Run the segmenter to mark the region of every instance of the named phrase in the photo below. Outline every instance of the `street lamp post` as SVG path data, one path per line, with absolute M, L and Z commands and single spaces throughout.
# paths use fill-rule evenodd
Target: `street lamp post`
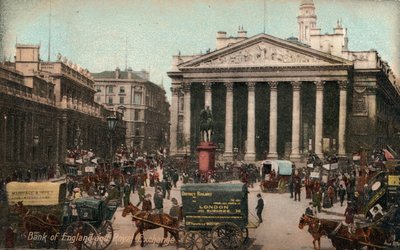
M 110 151 L 111 163 L 113 159 L 113 138 L 116 126 L 118 121 L 116 117 L 114 116 L 108 116 L 107 119 L 107 123 L 110 134 Z

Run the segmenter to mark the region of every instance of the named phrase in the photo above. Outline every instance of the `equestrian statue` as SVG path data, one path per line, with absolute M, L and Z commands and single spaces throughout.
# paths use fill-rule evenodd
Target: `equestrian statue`
M 211 111 L 209 106 L 206 106 L 206 108 L 201 110 L 200 115 L 200 123 L 201 141 L 204 142 L 211 142 L 211 137 L 213 133 L 213 119 Z

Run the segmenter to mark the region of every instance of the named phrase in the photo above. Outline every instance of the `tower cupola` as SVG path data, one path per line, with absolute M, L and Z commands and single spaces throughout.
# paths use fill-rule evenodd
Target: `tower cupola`
M 314 28 L 316 28 L 316 24 L 317 18 L 315 12 L 315 8 L 313 0 L 302 0 L 300 4 L 300 10 L 298 18 L 297 16 L 299 27 L 299 41 L 306 44 L 310 44 L 310 30 Z

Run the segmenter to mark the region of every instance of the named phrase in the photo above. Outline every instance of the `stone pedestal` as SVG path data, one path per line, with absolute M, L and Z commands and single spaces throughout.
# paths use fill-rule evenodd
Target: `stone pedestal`
M 209 171 L 213 171 L 215 167 L 215 155 L 216 145 L 211 142 L 201 142 L 197 148 L 198 152 L 198 154 L 199 160 L 198 158 L 199 166 L 199 173 L 204 174 L 208 177 L 208 173 Z

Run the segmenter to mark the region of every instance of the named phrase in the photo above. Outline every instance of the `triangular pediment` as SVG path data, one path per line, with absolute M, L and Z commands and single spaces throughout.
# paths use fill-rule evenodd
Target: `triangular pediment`
M 285 66 L 308 66 L 312 65 L 319 66 L 351 64 L 348 60 L 338 57 L 313 49 L 284 40 L 264 34 L 260 34 L 232 45 L 201 56 L 178 65 L 179 69 L 188 68 L 203 68 L 226 67 L 252 67 Z

